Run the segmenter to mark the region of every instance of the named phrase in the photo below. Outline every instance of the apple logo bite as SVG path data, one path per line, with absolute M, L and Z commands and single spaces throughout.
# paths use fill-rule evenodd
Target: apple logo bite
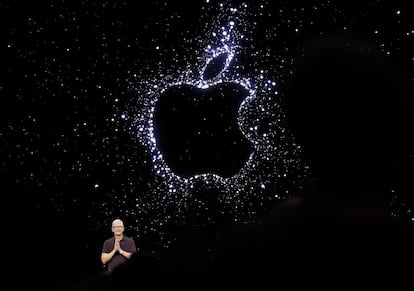
M 201 79 L 193 84 L 183 83 L 174 84 L 167 88 L 160 94 L 154 110 L 153 125 L 158 149 L 162 155 L 165 162 L 176 175 L 188 178 L 201 174 L 215 174 L 225 178 L 230 177 L 238 173 L 250 156 L 252 151 L 252 144 L 240 128 L 238 120 L 241 103 L 249 96 L 249 91 L 239 83 L 233 82 L 222 82 L 220 76 L 228 68 L 231 58 L 230 52 L 224 51 L 208 61 L 201 75 Z

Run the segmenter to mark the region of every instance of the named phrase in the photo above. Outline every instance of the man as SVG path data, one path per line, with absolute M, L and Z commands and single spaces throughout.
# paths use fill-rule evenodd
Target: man
M 124 226 L 123 221 L 119 219 L 115 219 L 112 223 L 112 231 L 114 235 L 110 238 L 104 241 L 101 256 L 101 261 L 103 265 L 107 265 L 107 271 L 112 272 L 115 268 L 124 263 L 137 251 L 134 239 L 130 237 L 124 235 Z

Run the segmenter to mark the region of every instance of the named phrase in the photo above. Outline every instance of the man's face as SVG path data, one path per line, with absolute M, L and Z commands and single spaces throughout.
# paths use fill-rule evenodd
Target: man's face
M 115 235 L 119 235 L 123 233 L 124 229 L 123 223 L 119 222 L 114 222 L 112 225 L 112 231 Z

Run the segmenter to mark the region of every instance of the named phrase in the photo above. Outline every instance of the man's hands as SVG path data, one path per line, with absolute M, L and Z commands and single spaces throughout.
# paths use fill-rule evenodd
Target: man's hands
M 122 255 L 124 252 L 121 248 L 120 244 L 120 240 L 115 240 L 114 249 L 115 252 L 118 252 Z
M 119 239 L 115 239 L 114 247 L 112 251 L 109 253 L 102 253 L 101 256 L 101 261 L 104 265 L 105 264 L 111 260 L 112 258 L 116 253 L 117 252 L 123 256 L 128 259 L 131 257 L 131 253 L 127 252 L 123 250 L 122 249 L 120 245 L 120 241 Z

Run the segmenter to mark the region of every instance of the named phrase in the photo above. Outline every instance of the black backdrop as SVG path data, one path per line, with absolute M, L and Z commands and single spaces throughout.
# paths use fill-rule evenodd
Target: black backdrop
M 122 116 L 124 111 L 131 115 L 140 111 L 130 84 L 151 75 L 158 63 L 182 65 L 183 56 L 188 52 L 185 43 L 191 43 L 191 37 L 203 35 L 203 25 L 200 20 L 210 19 L 209 12 L 201 7 L 218 5 L 217 1 L 158 1 L 144 4 L 138 1 L 26 1 L 4 1 L 0 4 L 1 20 L 0 139 L 1 179 L 4 213 L 10 213 L 4 222 L 14 236 L 13 243 L 8 247 L 14 251 L 14 241 L 24 260 L 30 260 L 30 278 L 34 279 L 37 275 L 51 280 L 52 284 L 82 282 L 100 270 L 99 255 L 102 242 L 110 233 L 109 222 L 116 216 L 124 216 L 127 231 L 138 240 L 141 248 L 152 250 L 153 237 L 137 233 L 133 227 L 139 211 L 124 211 L 135 203 L 134 193 L 145 193 L 153 186 L 154 174 L 147 148 L 137 141 L 136 132 L 132 129 L 134 116 Z M 332 3 L 321 1 L 272 1 L 265 6 L 265 15 L 256 15 L 255 46 L 264 46 L 276 56 L 290 60 L 308 37 L 336 30 L 359 34 L 377 44 L 380 49 L 394 59 L 407 76 L 407 85 L 412 92 L 414 76 L 414 35 L 413 12 L 408 1 L 336 1 Z M 412 147 L 406 158 L 406 163 L 397 188 L 399 192 L 394 201 L 395 213 L 406 219 L 412 219 L 413 199 L 411 195 L 413 191 L 412 181 L 414 163 Z M 289 73 L 289 64 L 280 73 L 275 65 L 269 65 L 268 75 L 275 79 Z M 38 264 L 47 266 L 48 275 L 36 270 Z M 262 2 L 247 1 L 254 8 Z M 411 136 L 407 144 L 414 144 Z M 233 1 L 236 7 L 242 1 Z

